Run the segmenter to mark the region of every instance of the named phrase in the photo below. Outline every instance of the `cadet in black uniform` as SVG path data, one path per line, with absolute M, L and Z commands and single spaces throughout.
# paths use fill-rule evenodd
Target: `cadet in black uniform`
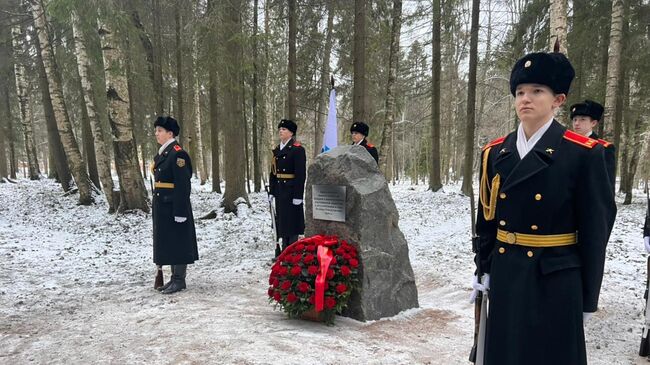
M 278 232 L 278 236 L 282 238 L 282 250 L 297 240 L 299 235 L 303 234 L 305 225 L 304 221 L 303 198 L 306 173 L 306 156 L 305 149 L 294 138 L 297 131 L 297 125 L 293 120 L 282 119 L 278 126 L 278 130 L 280 141 L 279 145 L 274 149 L 270 177 L 270 199 L 276 199 L 276 225 Z
M 595 140 L 605 148 L 605 156 L 609 181 L 612 185 L 613 192 L 615 190 L 616 163 L 615 158 L 615 145 L 600 138 L 594 131 L 594 129 L 602 117 L 604 109 L 602 105 L 592 100 L 586 100 L 583 102 L 572 105 L 570 109 L 573 128 L 575 132 Z
M 153 254 L 154 262 L 158 265 L 171 265 L 172 271 L 171 280 L 159 289 L 164 294 L 171 294 L 185 289 L 186 267 L 198 259 L 198 252 L 194 221 L 190 201 L 192 166 L 188 153 L 182 149 L 175 139 L 181 128 L 173 117 L 158 117 L 154 123 L 156 140 L 161 146 L 158 153 L 154 158 L 153 173 L 155 181 L 153 195 Z
M 485 348 L 485 365 L 578 365 L 587 363 L 583 323 L 597 308 L 604 267 L 606 245 L 616 212 L 613 194 L 608 181 L 602 178 L 606 173 L 603 146 L 591 139 L 567 130 L 554 119 L 554 113 L 565 101 L 575 71 L 565 56 L 559 53 L 531 53 L 517 61 L 511 72 L 510 87 L 520 124 L 517 130 L 486 145 L 481 154 L 479 213 L 476 228 L 479 239 L 476 261 L 482 272 L 487 273 L 483 279 L 490 299 Z
M 369 134 L 369 126 L 362 122 L 356 122 L 352 124 L 350 129 L 353 145 L 359 145 L 364 147 L 368 151 L 378 164 L 378 160 L 379 158 L 377 148 L 372 144 L 367 142 L 367 137 Z

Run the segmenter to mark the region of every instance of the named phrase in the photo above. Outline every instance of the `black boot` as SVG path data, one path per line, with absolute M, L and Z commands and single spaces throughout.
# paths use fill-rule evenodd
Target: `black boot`
M 169 281 L 162 286 L 156 289 L 159 291 L 162 291 L 166 289 L 171 285 L 173 280 L 174 270 L 175 265 L 170 265 L 171 271 L 172 276 L 171 277 Z
M 186 289 L 185 276 L 186 278 L 186 269 L 187 265 L 174 265 L 174 273 L 172 276 L 172 281 L 169 287 L 162 291 L 163 294 L 171 294 Z

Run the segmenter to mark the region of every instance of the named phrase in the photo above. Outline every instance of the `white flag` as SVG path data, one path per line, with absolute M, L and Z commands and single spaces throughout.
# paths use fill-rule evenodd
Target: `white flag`
M 337 123 L 336 98 L 336 93 L 333 87 L 330 92 L 329 105 L 327 123 L 324 134 L 323 140 L 323 144 L 321 152 L 325 152 L 337 147 L 338 143 Z

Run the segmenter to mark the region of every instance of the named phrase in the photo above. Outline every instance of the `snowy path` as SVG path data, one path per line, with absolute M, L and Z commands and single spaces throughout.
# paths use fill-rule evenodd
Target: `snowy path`
M 30 182 L 22 179 L 18 185 L 0 184 L 0 348 L 0 364 L 58 363 L 63 364 L 183 363 L 266 364 L 328 364 L 351 363 L 386 364 L 466 364 L 473 328 L 473 307 L 467 303 L 472 267 L 468 230 L 470 222 L 468 199 L 457 194 L 458 186 L 445 187 L 446 192 L 428 193 L 423 186 L 398 185 L 392 189 L 400 214 L 400 226 L 409 243 L 411 261 L 415 272 L 421 307 L 388 319 L 366 323 L 338 317 L 334 327 L 286 318 L 282 312 L 275 311 L 266 299 L 271 233 L 263 194 L 251 194 L 252 207 L 243 218 L 219 213 L 217 220 L 197 221 L 200 260 L 188 269 L 188 290 L 173 296 L 163 296 L 151 289 L 154 269 L 151 259 L 151 220 L 147 214 L 107 215 L 104 201 L 92 207 L 76 207 L 74 198 L 62 198 L 57 185 L 50 181 Z M 645 364 L 645 360 L 637 359 L 646 258 L 642 252 L 641 225 L 646 205 L 639 198 L 630 206 L 619 206 L 619 214 L 610 243 L 600 310 L 587 327 L 590 364 Z M 194 186 L 193 205 L 197 217 L 216 207 L 220 196 L 207 192 L 208 187 Z

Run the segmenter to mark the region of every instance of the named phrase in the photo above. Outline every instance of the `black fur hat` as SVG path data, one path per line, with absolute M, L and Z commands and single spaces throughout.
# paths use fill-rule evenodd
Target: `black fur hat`
M 531 53 L 526 55 L 517 61 L 512 69 L 510 79 L 510 90 L 512 95 L 515 96 L 517 86 L 524 83 L 533 83 L 547 86 L 552 89 L 555 94 L 568 94 L 571 83 L 575 75 L 574 69 L 569 61 L 563 53 L 547 53 L 541 52 L 539 53 Z
M 180 127 L 178 123 L 173 117 L 169 116 L 160 116 L 155 120 L 154 124 L 154 128 L 158 126 L 163 128 L 173 133 L 174 137 L 178 136 L 180 131 Z

